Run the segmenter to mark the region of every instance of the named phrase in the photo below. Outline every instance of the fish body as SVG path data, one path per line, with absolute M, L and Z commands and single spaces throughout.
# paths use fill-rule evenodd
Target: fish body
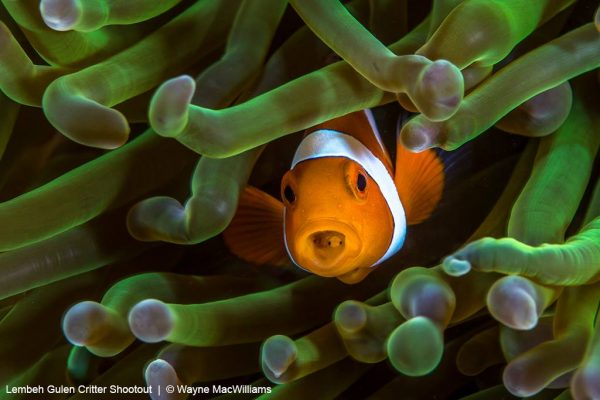
M 281 184 L 281 202 L 256 188 L 248 187 L 241 197 L 237 213 L 224 235 L 228 247 L 241 258 L 256 263 L 286 264 L 290 261 L 303 269 L 324 277 L 335 277 L 347 283 L 356 283 L 362 280 L 378 265 L 402 249 L 408 225 L 418 223 L 428 218 L 441 198 L 444 182 L 444 170 L 442 162 L 432 150 L 417 154 L 411 153 L 398 144 L 395 167 L 381 139 L 371 111 L 365 110 L 331 120 L 307 130 L 295 153 L 290 170 L 283 176 Z

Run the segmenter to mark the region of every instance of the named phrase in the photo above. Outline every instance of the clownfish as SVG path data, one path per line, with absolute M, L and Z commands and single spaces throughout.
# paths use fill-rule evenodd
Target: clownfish
M 247 261 L 258 264 L 289 265 L 290 261 L 305 270 L 324 277 L 335 277 L 348 284 L 360 282 L 378 265 L 399 251 L 403 245 L 408 225 L 417 224 L 429 218 L 441 199 L 445 180 L 443 163 L 433 149 L 415 154 L 405 149 L 396 137 L 396 156 L 395 167 L 382 141 L 371 110 L 367 109 L 340 117 L 315 126 L 307 130 L 294 155 L 290 170 L 283 176 L 281 183 L 281 201 L 256 188 L 249 186 L 243 192 L 234 218 L 224 233 L 225 243 L 234 254 Z

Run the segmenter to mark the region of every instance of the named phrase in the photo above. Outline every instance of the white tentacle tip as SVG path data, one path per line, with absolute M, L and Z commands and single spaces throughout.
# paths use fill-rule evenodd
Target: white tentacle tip
M 458 259 L 453 256 L 449 256 L 444 259 L 442 264 L 442 268 L 446 274 L 457 277 L 462 276 L 468 273 L 472 268 L 470 262 L 466 260 L 462 260 Z

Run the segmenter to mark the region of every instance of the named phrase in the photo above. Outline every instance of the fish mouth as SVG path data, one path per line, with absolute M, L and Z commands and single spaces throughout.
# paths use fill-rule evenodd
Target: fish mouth
M 362 241 L 356 229 L 349 224 L 331 219 L 316 219 L 305 222 L 298 232 L 293 247 L 293 258 L 301 267 L 321 276 L 334 277 L 356 268 L 355 261 L 362 249 Z

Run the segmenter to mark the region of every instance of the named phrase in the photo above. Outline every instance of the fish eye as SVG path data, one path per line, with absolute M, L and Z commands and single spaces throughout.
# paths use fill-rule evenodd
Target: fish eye
M 293 203 L 295 201 L 296 197 L 294 192 L 290 185 L 286 185 L 283 192 L 285 198 L 289 203 Z
M 364 192 L 366 188 L 367 184 L 367 180 L 365 176 L 361 173 L 359 171 L 357 178 L 356 185 L 357 189 L 361 192 Z
M 361 203 L 367 200 L 369 189 L 369 182 L 368 184 L 369 177 L 361 165 L 354 161 L 349 160 L 344 163 L 344 175 L 345 185 L 349 194 L 353 196 L 355 200 Z

